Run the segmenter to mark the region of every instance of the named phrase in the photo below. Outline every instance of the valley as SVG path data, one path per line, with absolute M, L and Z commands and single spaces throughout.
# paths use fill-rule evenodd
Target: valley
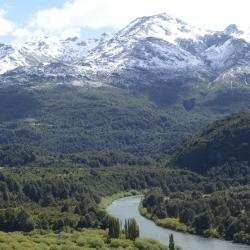
M 114 35 L 105 33 L 98 38 L 82 40 L 76 37 L 64 39 L 42 35 L 30 37 L 27 41 L 0 46 L 0 249 L 46 249 L 50 250 L 91 249 L 166 250 L 249 249 L 250 239 L 250 160 L 249 155 L 250 125 L 250 33 L 233 24 L 220 31 L 214 31 L 194 26 L 167 14 L 138 17 Z M 109 203 L 114 199 L 120 198 L 120 194 L 134 196 Z M 119 222 L 132 217 L 138 221 L 126 221 L 122 227 Z M 143 193 L 144 197 L 142 201 L 136 195 Z

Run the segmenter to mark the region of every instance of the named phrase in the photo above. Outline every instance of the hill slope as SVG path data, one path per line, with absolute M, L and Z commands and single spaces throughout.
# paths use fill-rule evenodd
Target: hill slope
M 158 97 L 151 97 L 138 91 L 114 88 L 80 88 L 61 86 L 54 88 L 33 90 L 17 89 L 3 89 L 0 95 L 0 144 L 26 144 L 54 152 L 67 153 L 73 153 L 85 151 L 96 151 L 94 152 L 118 150 L 136 155 L 147 155 L 156 157 L 169 149 L 189 134 L 204 125 L 210 121 L 205 113 L 187 112 L 183 106 L 160 106 L 154 100 L 154 98 L 159 99 Z
M 173 164 L 181 166 L 198 172 L 203 173 L 212 167 L 219 166 L 227 163 L 232 164 L 243 162 L 250 163 L 250 153 L 250 113 L 237 113 L 239 114 L 234 114 L 216 122 L 189 138 L 176 148 L 171 161 Z

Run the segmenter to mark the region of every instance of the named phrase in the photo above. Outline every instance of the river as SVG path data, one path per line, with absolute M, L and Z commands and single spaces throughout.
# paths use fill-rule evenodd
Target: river
M 140 215 L 138 208 L 141 200 L 143 196 L 131 196 L 114 201 L 107 209 L 108 213 L 124 222 L 126 218 L 135 218 L 140 226 L 140 236 L 153 238 L 159 241 L 164 244 L 168 244 L 169 234 L 173 232 L 176 244 L 182 246 L 183 250 L 250 250 L 250 246 L 232 243 L 232 242 L 209 238 L 209 239 L 194 235 L 177 232 L 157 226 L 153 221 L 147 219 Z

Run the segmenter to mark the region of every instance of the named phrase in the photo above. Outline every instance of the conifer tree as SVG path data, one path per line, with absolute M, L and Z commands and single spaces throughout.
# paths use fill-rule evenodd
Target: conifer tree
M 128 239 L 128 223 L 127 219 L 125 219 L 125 223 L 124 228 L 125 238 Z
M 109 232 L 108 234 L 110 238 L 119 238 L 120 236 L 120 223 L 119 219 L 111 217 L 110 216 L 109 223 Z
M 169 239 L 169 250 L 175 250 L 175 247 L 174 238 L 173 234 L 170 234 Z
M 134 241 L 137 237 L 139 237 L 140 232 L 139 231 L 139 227 L 135 219 L 127 219 L 129 220 L 125 220 L 125 235 L 126 239 L 129 239 Z

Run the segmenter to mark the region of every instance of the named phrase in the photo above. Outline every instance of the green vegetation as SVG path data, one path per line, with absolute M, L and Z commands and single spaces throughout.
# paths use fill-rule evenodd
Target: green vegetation
M 167 228 L 172 229 L 178 231 L 187 232 L 188 230 L 187 226 L 184 224 L 180 222 L 178 218 L 163 218 L 161 219 L 156 219 L 155 222 L 157 225 Z
M 208 195 L 200 192 L 195 191 L 177 192 L 169 194 L 167 200 L 165 195 L 160 189 L 155 189 L 149 192 L 145 197 L 141 211 L 148 216 L 149 215 L 155 222 L 161 226 L 168 227 L 172 229 L 193 233 L 209 237 L 216 237 L 243 243 L 250 244 L 250 199 L 249 195 L 250 191 L 250 186 L 246 185 L 221 191 L 214 192 Z
M 219 179 L 212 177 L 204 177 L 188 171 L 180 170 L 175 170 L 157 167 L 122 167 L 115 167 L 95 169 L 73 168 L 33 168 L 29 167 L 15 168 L 5 168 L 0 170 L 0 212 L 2 220 L 6 222 L 0 224 L 1 230 L 10 231 L 16 230 L 16 225 L 20 225 L 19 218 L 20 220 L 19 211 L 23 211 L 26 216 L 27 221 L 32 221 L 33 228 L 38 229 L 60 231 L 70 228 L 74 229 L 89 228 L 108 228 L 107 216 L 102 209 L 115 198 L 121 197 L 121 193 L 112 197 L 113 194 L 122 192 L 122 195 L 137 194 L 135 191 L 129 192 L 129 190 L 142 190 L 159 187 L 168 195 L 172 193 L 197 190 L 202 193 L 209 194 L 215 191 L 225 190 L 229 187 L 243 185 L 247 183 L 249 179 L 249 175 L 229 176 Z M 7 222 L 10 217 L 17 219 L 11 223 Z M 110 195 L 111 198 L 100 199 Z M 9 225 L 8 229 L 3 225 Z M 27 231 L 23 227 L 21 230 Z M 9 216 L 10 213 L 15 215 Z
M 125 221 L 124 232 L 125 230 L 125 238 L 128 239 L 135 241 L 140 235 L 140 230 L 138 225 L 135 219 L 129 219 Z
M 168 170 L 164 168 L 144 168 L 124 167 L 92 169 L 72 168 L 39 168 L 24 167 L 20 168 L 5 168 L 0 170 L 0 230 L 5 232 L 0 234 L 0 249 L 10 249 L 14 248 L 23 249 L 27 248 L 34 249 L 119 249 L 166 249 L 168 248 L 152 240 L 145 240 L 138 238 L 139 234 L 137 223 L 133 220 L 129 221 L 127 228 L 124 232 L 120 229 L 120 225 L 119 221 L 107 215 L 100 207 L 101 197 L 105 197 L 102 202 L 103 206 L 115 198 L 124 195 L 139 194 L 132 189 L 143 190 L 146 188 L 158 186 L 163 175 L 171 175 L 173 170 Z M 181 174 L 179 178 L 185 183 L 191 173 L 187 172 L 185 176 Z M 117 195 L 111 195 L 116 192 L 121 192 Z M 106 198 L 110 193 L 111 199 Z
M 122 249 L 161 250 L 169 248 L 149 239 L 140 239 L 137 223 L 133 220 L 127 221 L 123 232 L 118 219 L 110 218 L 104 210 L 113 200 L 125 196 L 141 194 L 142 191 L 148 190 L 140 208 L 141 214 L 155 221 L 159 225 L 177 230 L 250 244 L 250 203 L 249 199 L 250 161 L 249 155 L 250 127 L 250 113 L 243 113 L 232 115 L 216 122 L 189 138 L 188 135 L 221 116 L 242 108 L 241 104 L 235 106 L 225 107 L 220 103 L 220 95 L 228 102 L 230 98 L 222 93 L 216 97 L 206 95 L 206 91 L 185 91 L 186 96 L 181 95 L 185 87 L 181 87 L 179 92 L 175 92 L 175 84 L 162 88 L 129 89 L 107 88 L 77 88 L 62 86 L 44 89 L 2 89 L 0 95 L 0 228 L 0 249 Z M 173 237 L 170 236 L 169 250 L 176 249 Z M 187 138 L 181 145 L 174 147 L 185 138 Z M 161 166 L 166 163 L 166 158 L 169 162 L 165 168 Z
M 173 234 L 170 234 L 169 239 L 169 250 L 175 250 L 175 245 L 174 238 Z
M 179 174 L 173 170 L 168 170 L 164 168 L 129 167 L 103 168 L 99 169 L 69 168 L 5 168 L 1 170 L 0 175 L 0 212 L 2 211 L 3 221 L 7 220 L 10 208 L 13 208 L 10 213 L 17 213 L 21 209 L 27 213 L 34 224 L 34 228 L 39 229 L 60 231 L 66 228 L 71 228 L 76 229 L 90 227 L 107 228 L 107 219 L 106 215 L 102 210 L 105 206 L 115 198 L 121 197 L 121 194 L 112 196 L 112 194 L 122 192 L 122 195 L 138 194 L 138 192 L 132 191 L 128 192 L 127 190 L 143 190 L 154 187 L 160 186 L 167 190 L 169 185 L 174 189 L 179 189 L 183 188 L 192 189 L 194 182 L 200 183 L 201 187 L 208 185 L 207 180 L 202 178 L 195 174 L 180 170 Z M 15 224 L 11 223 L 12 228 L 5 228 L 4 224 L 0 224 L 2 230 L 9 231 L 15 230 Z M 101 197 L 106 197 L 110 194 L 112 198 L 104 198 L 101 203 Z M 184 186 L 179 186 L 180 182 Z M 11 216 L 14 218 L 19 216 Z
M 213 176 L 203 176 L 184 170 L 178 170 L 157 167 L 153 168 L 143 167 L 115 167 L 94 169 L 78 168 L 34 168 L 30 167 L 14 168 L 5 168 L 0 170 L 0 209 L 1 229 L 7 232 L 19 230 L 25 231 L 36 230 L 51 230 L 58 232 L 72 230 L 80 230 L 84 228 L 108 228 L 108 216 L 101 208 L 105 207 L 114 199 L 125 195 L 138 194 L 138 192 L 128 190 L 138 190 L 153 189 L 147 193 L 141 209 L 160 225 L 178 230 L 201 234 L 208 236 L 224 237 L 224 238 L 247 243 L 248 225 L 246 218 L 249 212 L 249 190 L 246 185 L 249 181 L 249 175 L 233 175 L 224 173 Z M 217 211 L 225 204 L 230 212 L 228 222 L 221 215 L 217 215 Z M 200 227 L 203 219 L 211 221 L 204 229 Z M 208 216 L 201 213 L 205 210 L 210 211 Z
M 227 166 L 234 166 L 235 168 L 241 164 L 249 165 L 250 161 L 250 143 L 249 145 L 250 137 L 250 113 L 239 113 L 217 121 L 203 130 L 192 136 L 179 146 L 176 149 L 173 154 L 171 161 L 174 164 L 203 174 L 210 170 L 212 167 Z
M 208 116 L 207 111 L 186 111 L 182 105 L 167 104 L 163 101 L 157 102 L 158 96 L 163 90 L 149 91 L 143 90 L 109 88 L 81 88 L 62 86 L 58 86 L 53 88 L 33 90 L 19 89 L 1 89 L 0 100 L 0 144 L 24 144 L 38 147 L 46 151 L 60 153 L 75 154 L 72 158 L 80 164 L 94 167 L 120 164 L 139 165 L 147 165 L 159 160 L 171 148 L 192 132 L 215 119 L 217 115 Z
M 243 176 L 230 178 L 226 178 L 220 181 L 220 185 L 216 186 L 217 180 L 213 183 L 210 178 L 204 177 L 188 171 L 180 170 L 174 170 L 156 167 L 115 167 L 95 169 L 73 168 L 5 168 L 0 171 L 0 204 L 2 221 L 7 221 L 10 213 L 15 214 L 10 218 L 17 218 L 15 223 L 5 223 L 9 225 L 8 229 L 1 222 L 1 230 L 12 231 L 19 229 L 16 225 L 20 225 L 19 218 L 20 220 L 19 211 L 23 211 L 28 222 L 32 220 L 32 224 L 35 229 L 50 230 L 58 232 L 69 229 L 79 230 L 82 228 L 108 228 L 108 219 L 106 213 L 99 207 L 105 207 L 112 199 L 122 196 L 119 194 L 112 197 L 112 194 L 120 192 L 124 195 L 135 194 L 134 191 L 126 193 L 129 190 L 143 190 L 151 188 L 160 187 L 169 194 L 177 192 L 191 191 L 195 189 L 203 193 L 212 191 L 210 189 L 217 189 L 240 185 L 247 182 L 248 176 Z M 101 197 L 106 197 L 111 195 L 110 199 L 105 198 L 101 203 Z M 26 231 L 26 228 L 20 229 Z
M 111 239 L 112 238 L 118 239 L 120 236 L 121 231 L 120 227 L 120 222 L 118 218 L 111 218 L 113 217 L 109 218 L 108 223 L 108 235 Z
M 188 232 L 188 228 L 185 224 L 180 222 L 178 218 L 159 218 L 155 215 L 154 214 L 149 212 L 145 206 L 144 208 L 142 201 L 140 204 L 139 210 L 141 215 L 149 219 L 154 221 L 157 225 L 162 227 L 171 229 L 176 231 L 187 232 Z
M 83 250 L 98 249 L 102 250 L 115 249 L 138 250 L 165 250 L 169 249 L 156 241 L 151 239 L 147 239 L 139 238 L 134 241 L 123 239 L 113 239 L 109 240 L 107 232 L 103 230 L 91 229 L 84 229 L 80 231 L 68 232 L 63 232 L 56 234 L 52 232 L 50 233 L 44 233 L 34 232 L 26 234 L 20 232 L 12 233 L 8 233 L 0 232 L 0 249 L 3 250 L 16 250 L 14 249 L 23 250 L 31 249 L 38 250 Z
M 201 188 L 201 183 L 192 183 L 194 184 L 192 189 L 183 188 L 182 190 L 175 190 L 169 187 L 167 188 L 154 189 L 148 192 L 141 206 L 140 210 L 143 215 L 154 220 L 159 225 L 173 229 L 197 234 L 209 237 L 216 237 L 243 243 L 250 244 L 250 195 L 250 185 L 249 187 L 250 173 L 249 143 L 250 137 L 250 113 L 239 113 L 215 122 L 211 125 L 187 139 L 173 151 L 173 155 L 170 159 L 170 164 L 194 171 L 203 175 L 204 178 L 210 181 Z

